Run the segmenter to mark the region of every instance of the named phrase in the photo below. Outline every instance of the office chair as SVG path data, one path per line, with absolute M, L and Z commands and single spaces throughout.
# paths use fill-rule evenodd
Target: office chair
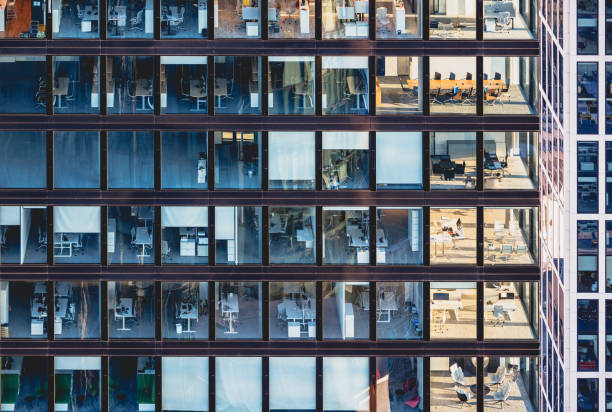
M 487 73 L 483 73 L 483 80 L 488 80 L 488 75 Z
M 302 110 L 307 109 L 314 108 L 314 104 L 312 98 L 311 92 L 312 90 L 310 82 L 302 82 L 294 86 L 294 93 L 296 96 L 301 98 L 302 105 L 298 104 L 297 107 L 298 110 Z
M 501 80 L 501 78 L 502 78 L 500 73 L 496 72 L 495 71 L 494 80 Z
M 434 76 L 434 80 L 441 80 L 441 74 L 439 72 L 435 72 Z
M 137 27 L 137 26 L 141 24 L 143 20 L 143 10 L 139 10 L 134 18 L 131 18 L 129 22 L 130 22 L 131 30 L 143 30 L 143 28 Z
M 450 72 L 449 79 L 450 80 L 455 80 L 456 77 L 454 72 Z
M 367 103 L 366 96 L 368 91 L 366 87 L 365 82 L 360 81 L 360 79 L 355 76 L 347 76 L 348 92 L 349 96 L 356 96 L 356 107 L 352 109 L 358 111 L 362 109 L 360 102 L 360 98 L 363 98 L 364 102 L 364 107 L 362 108 L 367 110 Z
M 467 72 L 466 76 L 466 80 L 472 80 L 473 76 L 472 78 L 472 73 L 468 72 Z
M 455 390 L 458 398 L 458 402 L 459 404 L 462 409 L 464 404 L 468 406 L 469 407 L 468 401 L 471 399 L 471 394 L 467 392 L 463 389 L 457 386 L 455 386 Z

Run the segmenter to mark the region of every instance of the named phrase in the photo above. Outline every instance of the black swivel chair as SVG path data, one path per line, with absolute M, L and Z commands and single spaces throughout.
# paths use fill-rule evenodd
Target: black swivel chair
M 435 72 L 434 76 L 434 80 L 441 80 L 441 74 L 439 72 Z
M 500 73 L 496 72 L 494 78 L 494 80 L 501 80 L 501 78 L 502 78 Z
M 488 74 L 484 73 L 483 74 L 483 78 L 484 80 L 488 80 Z
M 473 76 L 472 78 L 472 73 L 468 72 L 467 72 L 466 76 L 466 80 L 472 80 Z

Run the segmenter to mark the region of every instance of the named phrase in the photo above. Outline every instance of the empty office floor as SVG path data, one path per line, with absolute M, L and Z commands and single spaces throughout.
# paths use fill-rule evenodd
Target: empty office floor
M 422 250 L 412 250 L 412 240 L 411 235 L 408 231 L 409 225 L 409 215 L 406 210 L 396 209 L 384 209 L 379 212 L 381 217 L 377 222 L 377 228 L 382 229 L 387 240 L 388 247 L 384 248 L 385 252 L 385 263 L 378 262 L 378 264 L 422 264 Z
M 529 190 L 536 189 L 537 187 L 529 176 L 529 172 L 520 156 L 510 156 L 506 159 L 508 167 L 503 170 L 503 175 L 499 177 L 485 170 L 484 173 L 484 189 L 520 189 Z
M 395 339 L 399 340 L 401 339 L 408 340 L 421 338 L 421 334 L 417 335 L 414 329 L 411 328 L 412 317 L 401 308 L 396 313 L 392 314 L 390 322 L 377 321 L 377 339 L 383 340 L 386 339 Z M 386 314 L 382 313 L 382 319 L 385 319 Z
M 433 320 L 439 315 L 434 312 L 442 312 L 442 310 L 431 310 L 431 332 L 430 330 L 431 339 L 476 339 L 476 318 L 477 312 L 476 289 L 457 289 L 457 293 L 461 293 L 461 300 L 462 308 L 458 309 L 459 320 L 457 319 L 453 310 L 449 309 L 445 309 L 445 318 L 442 322 Z M 432 289 L 432 293 L 445 292 L 445 290 L 439 289 Z
M 376 104 L 376 110 L 377 114 L 401 114 L 420 113 L 420 107 L 418 99 L 418 95 L 414 95 L 411 91 L 405 91 L 402 89 L 400 77 L 385 76 L 377 76 L 377 84 L 380 88 L 381 96 L 381 102 Z
M 432 264 L 476 264 L 476 213 L 475 209 L 431 209 L 430 215 L 431 227 L 431 235 L 440 234 L 442 216 L 448 217 L 448 222 L 453 223 L 459 218 L 461 218 L 465 239 L 454 239 L 450 242 L 438 243 L 431 242 L 430 249 L 430 255 Z
M 502 290 L 490 287 L 484 287 L 484 301 L 485 305 L 484 318 L 484 335 L 485 339 L 507 339 L 510 337 L 513 339 L 538 339 L 529 316 L 519 294 L 514 288 L 512 284 L 509 286 L 504 286 Z M 510 292 L 515 294 L 514 303 L 518 310 L 512 312 L 511 317 L 507 311 L 505 314 L 503 326 L 495 326 L 492 312 L 485 309 L 490 305 L 495 305 L 498 300 L 498 294 L 502 292 Z
M 324 339 L 329 339 L 342 340 L 342 334 L 339 315 L 337 308 L 337 302 L 335 297 L 333 298 L 323 298 L 323 320 L 324 318 L 323 329 Z M 354 338 L 347 337 L 346 340 L 359 339 L 369 339 L 369 311 L 363 309 L 359 306 L 353 303 L 354 323 Z

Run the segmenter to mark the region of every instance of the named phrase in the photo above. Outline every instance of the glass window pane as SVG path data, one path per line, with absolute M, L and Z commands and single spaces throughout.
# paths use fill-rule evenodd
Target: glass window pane
M 261 207 L 221 207 L 217 206 L 215 209 L 215 242 L 216 264 L 261 264 L 262 260 L 262 238 L 261 227 L 262 211 Z
M 456 189 L 475 190 L 477 174 L 476 165 L 476 133 L 470 132 L 462 133 L 430 132 L 430 161 L 431 166 L 430 185 L 432 190 L 447 189 Z
M 53 208 L 54 248 L 54 253 L 55 263 L 100 263 L 100 227 L 101 219 L 100 212 L 100 207 L 94 206 L 58 206 Z
M 100 320 L 100 286 L 99 282 L 93 281 L 61 281 L 55 283 L 54 287 L 55 291 L 55 318 L 54 327 L 55 339 L 99 339 L 101 335 Z
M 87 56 L 54 56 L 53 59 L 53 101 L 55 114 L 74 113 L 89 113 L 96 114 L 100 112 L 99 95 L 100 94 L 99 71 L 99 57 Z M 77 7 L 87 7 L 85 6 L 79 6 L 77 3 Z
M 423 260 L 423 252 L 422 237 L 423 235 L 422 208 L 400 208 L 392 207 L 390 208 L 377 208 L 377 229 L 376 234 L 377 260 L 377 265 L 391 265 L 422 264 Z
M 598 378 L 578 378 L 577 381 L 577 386 L 578 390 L 577 397 L 577 412 L 589 412 L 593 411 L 598 410 L 598 402 L 599 398 L 598 389 Z
M 300 39 L 315 38 L 315 1 L 301 0 L 294 2 L 290 0 L 276 0 L 278 1 L 268 3 L 268 34 L 269 38 L 279 38 Z
M 0 131 L 0 164 L 2 164 L 3 171 L 0 175 L 0 188 L 46 188 L 46 157 L 47 153 L 46 144 L 46 133 L 43 131 Z
M 208 334 L 209 294 L 207 282 L 162 282 L 162 337 L 165 339 L 208 339 Z
M 215 114 L 261 114 L 261 88 L 260 77 L 262 72 L 261 61 L 260 57 L 215 56 Z
M 255 0 L 243 0 L 238 3 L 226 0 L 214 0 L 214 30 L 216 38 L 252 38 L 256 39 L 261 37 L 260 28 L 260 16 L 261 12 L 259 3 Z
M 368 282 L 323 282 L 323 338 L 337 340 L 369 339 L 369 319 L 370 301 L 369 297 L 370 289 Z
M 606 365 L 606 372 L 612 371 L 612 325 L 608 322 L 606 322 L 606 339 L 605 343 L 606 349 L 606 357 L 605 361 Z M 606 321 L 612 317 L 612 300 L 606 300 Z
M 330 39 L 359 38 L 367 38 L 369 34 L 368 21 L 369 4 L 368 0 L 352 0 L 345 2 L 340 2 L 332 0 L 322 0 L 322 21 L 323 39 Z
M 227 132 L 215 132 L 215 189 L 261 189 L 261 132 L 253 132 L 225 131 Z
M 598 279 L 598 246 L 599 244 L 598 239 L 599 235 L 598 230 L 598 221 L 594 220 L 579 220 L 577 223 L 577 274 L 578 278 L 577 289 L 578 292 L 599 292 Z
M 597 54 L 598 46 L 598 25 L 597 21 L 598 17 L 598 0 L 584 0 L 586 1 L 581 1 L 579 7 L 577 7 L 577 53 L 580 55 Z
M 598 63 L 590 63 L 582 62 L 577 64 L 577 80 L 578 84 L 577 99 L 577 130 L 578 134 L 598 134 Z
M 476 264 L 476 210 L 472 208 L 443 209 L 433 208 L 430 211 L 430 258 L 431 264 Z
M 269 189 L 314 190 L 315 186 L 315 132 L 269 132 L 268 147 Z
M 240 339 L 262 339 L 262 305 L 261 282 L 219 282 L 215 284 L 215 293 L 217 305 L 216 318 L 216 339 L 231 339 L 235 340 Z
M 381 56 L 376 58 L 376 114 L 410 114 L 421 113 L 422 109 L 422 88 L 419 87 L 422 77 L 422 71 L 421 62 L 419 57 L 400 56 Z
M 369 209 L 366 207 L 324 207 L 322 212 L 323 216 L 323 264 L 369 264 L 369 217 Z
M 53 38 L 66 38 L 95 39 L 99 38 L 99 2 L 96 0 L 89 0 L 78 3 L 71 2 L 67 4 L 61 0 L 52 0 Z
M 536 114 L 538 101 L 537 82 L 537 59 L 529 57 L 483 57 L 484 83 L 484 114 L 511 114 L 515 115 L 530 114 Z
M 315 240 L 316 216 L 314 207 L 304 208 L 291 208 L 269 207 L 269 215 L 270 263 L 275 264 L 315 264 Z
M 510 264 L 521 265 L 538 264 L 538 208 L 484 208 L 484 231 L 485 263 L 496 264 Z
M 523 39 L 535 39 L 537 34 L 538 14 L 538 4 L 537 0 L 529 0 L 525 1 L 513 0 L 498 3 L 488 0 L 484 2 L 484 39 L 514 40 Z M 561 7 L 559 4 L 554 7 Z
M 107 108 L 109 114 L 153 114 L 154 104 L 153 94 L 154 90 L 154 58 L 149 56 L 116 56 L 107 58 Z M 147 2 L 152 2 L 152 0 L 147 0 Z
M 538 177 L 538 134 L 534 132 L 484 132 L 484 155 L 483 159 L 484 177 L 484 189 L 525 190 L 537 189 Z
M 381 0 L 376 0 L 376 39 L 400 39 L 417 38 L 421 37 L 421 25 L 422 4 L 421 0 L 401 0 L 398 2 L 389 2 Z
M 192 411 L 203 412 L 209 410 L 209 375 L 208 371 L 209 361 L 208 357 L 162 357 L 162 411 Z
M 49 378 L 48 367 L 49 358 L 41 356 L 5 356 L 0 358 L 2 369 L 2 374 L 0 374 L 0 383 L 2 390 L 2 410 L 22 412 L 46 412 L 49 410 L 48 405 L 48 394 Z
M 108 206 L 108 240 L 107 247 L 109 264 L 153 264 L 155 261 L 154 257 L 155 253 L 154 246 L 154 233 L 155 209 L 151 206 Z
M 313 357 L 269 357 L 269 393 L 270 411 L 291 411 L 314 412 L 316 409 L 316 359 Z
M 430 39 L 476 39 L 476 2 L 468 0 L 458 0 L 451 2 L 443 2 L 437 1 L 429 3 L 430 25 Z
M 370 411 L 369 382 L 369 358 L 365 357 L 323 357 L 323 411 L 358 411 L 365 412 Z
M 579 299 L 577 303 L 577 353 L 578 371 L 595 372 L 599 370 L 598 359 L 598 332 L 599 328 L 598 321 L 598 300 Z
M 508 394 L 504 403 L 506 408 L 522 412 L 537 410 L 538 396 L 542 389 L 538 387 L 538 365 L 537 358 L 499 357 L 483 357 L 483 364 L 484 369 L 483 376 L 485 377 L 484 386 L 485 398 L 484 407 L 484 411 L 491 412 L 495 411 L 499 409 L 495 400 L 501 395 Z M 502 382 L 497 383 L 501 378 Z M 553 371 L 548 371 L 549 374 Z
M 605 95 L 606 103 L 605 101 L 606 113 L 606 127 L 605 134 L 612 134 L 612 63 L 606 63 L 606 72 Z M 612 44 L 612 17 L 611 15 L 609 24 L 610 28 L 609 32 L 611 37 L 610 41 Z M 612 50 L 610 50 L 610 54 L 612 54 Z
M 155 335 L 155 293 L 154 282 L 130 281 L 123 281 L 119 282 L 111 281 L 108 284 L 108 336 L 112 339 L 152 339 Z
M 476 110 L 477 91 L 476 86 L 476 59 L 473 57 L 430 57 L 430 84 L 429 89 L 430 109 L 431 113 L 475 114 Z
M 47 263 L 47 208 L 43 206 L 0 206 L 0 264 L 10 264 Z
M 593 142 L 581 141 L 577 143 L 577 209 L 578 213 L 598 213 L 598 198 L 598 142 Z
M 46 113 L 46 108 L 48 97 L 48 89 L 46 81 L 46 60 L 45 56 L 3 56 L 0 60 L 0 71 L 3 75 L 0 78 L 0 113 L 35 113 L 42 114 Z
M 45 31 L 46 13 L 46 0 L 31 2 L 24 0 L 18 0 L 11 2 L 3 2 L 2 18 L 3 24 L 0 33 L 0 38 L 23 38 L 44 39 L 46 35 Z
M 108 399 L 110 410 L 118 410 L 125 409 L 134 411 L 139 410 L 144 411 L 149 410 L 153 410 L 155 403 L 156 388 L 155 385 L 155 366 L 156 362 L 154 357 L 113 356 L 115 357 L 109 357 L 109 372 L 108 379 L 109 399 Z
M 132 131 L 113 131 L 108 133 L 108 189 L 122 189 L 126 188 L 143 189 L 153 189 L 154 185 L 154 133 L 150 132 Z
M 56 356 L 54 359 L 54 384 L 55 394 L 54 398 L 56 411 L 66 410 L 70 407 L 73 412 L 88 412 L 92 410 L 100 410 L 101 406 L 101 357 L 62 357 Z
M 612 221 L 606 221 L 606 235 L 605 263 L 606 267 L 605 266 L 606 286 L 606 293 L 612 292 Z M 612 310 L 611 312 L 611 319 L 612 317 Z
M 407 340 L 410 339 L 422 339 L 423 335 L 422 329 L 423 321 L 423 294 L 421 282 L 382 282 L 377 284 L 377 298 L 376 302 L 377 318 L 377 339 Z
M 514 339 L 538 339 L 538 311 L 537 307 L 538 291 L 538 284 L 534 282 L 484 282 L 484 311 L 485 315 L 484 328 L 484 339 L 506 339 L 510 336 Z
M 207 6 L 208 0 L 199 0 L 190 4 L 185 3 L 177 0 L 161 0 L 161 34 L 162 38 L 208 38 Z
M 98 132 L 77 131 L 79 132 L 55 131 L 53 140 L 54 148 L 54 163 L 53 167 L 54 173 L 54 188 L 58 189 L 79 188 L 100 188 L 100 136 Z M 82 166 L 87 164 L 87 168 Z
M 323 114 L 359 114 L 364 115 L 369 113 L 369 91 L 368 80 L 369 82 L 368 60 L 368 56 L 322 56 L 322 102 Z M 364 2 L 367 6 L 367 1 L 356 0 L 356 3 Z
M 154 31 L 153 14 L 153 0 L 119 0 L 115 1 L 108 2 L 107 31 L 107 38 L 114 38 L 127 39 L 138 38 L 147 38 L 152 39 Z
M 0 281 L 0 328 L 4 337 L 12 339 L 47 339 L 47 316 L 48 294 L 46 282 Z
M 161 174 L 161 184 L 163 189 L 207 189 L 208 185 L 207 144 L 207 132 L 162 132 Z
M 316 295 L 315 282 L 271 282 L 269 288 L 270 298 L 270 335 L 271 339 L 316 339 Z
M 313 115 L 315 112 L 315 64 L 314 57 L 286 56 L 270 56 L 268 59 L 268 100 L 269 114 L 308 114 Z
M 376 177 L 377 189 L 381 190 L 390 189 L 423 189 L 422 146 L 422 132 L 376 132 Z
M 377 397 L 376 402 L 378 411 L 385 410 L 392 412 L 406 410 L 406 405 L 412 409 L 419 411 L 423 410 L 424 401 L 423 396 L 423 358 L 411 357 L 400 358 L 382 357 L 376 358 L 376 374 L 377 378 L 376 391 Z
M 258 412 L 262 412 L 262 371 L 261 358 L 257 357 L 216 357 L 215 376 L 215 411 L 220 412 L 241 411 Z
M 161 110 L 163 114 L 182 113 L 194 113 L 207 114 L 208 108 L 207 91 L 208 69 L 206 56 L 161 56 L 161 64 L 160 68 L 161 72 Z
M 162 244 L 162 264 L 208 264 L 209 248 L 208 207 L 176 206 L 164 206 L 161 208 Z
M 369 176 L 370 172 L 369 163 L 369 132 L 322 132 L 322 161 L 323 167 L 322 174 L 323 190 L 354 189 L 369 189 Z
M 431 304 L 430 308 L 431 318 L 431 328 L 430 333 L 431 339 L 476 339 L 476 282 L 431 282 L 430 287 L 430 294 Z

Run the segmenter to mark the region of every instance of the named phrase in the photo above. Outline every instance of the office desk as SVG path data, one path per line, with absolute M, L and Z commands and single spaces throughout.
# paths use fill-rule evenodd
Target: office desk
M 445 322 L 446 316 L 446 311 L 451 310 L 453 311 L 457 320 L 459 320 L 459 309 L 462 309 L 462 305 L 460 300 L 436 300 L 431 302 L 431 311 L 440 310 L 444 311 L 443 318 Z
M 98 20 L 98 9 L 90 5 L 89 5 L 84 7 L 83 12 L 83 16 L 81 20 L 81 32 L 92 32 L 92 22 Z
M 243 7 L 242 10 L 242 20 L 247 21 L 258 21 L 259 19 L 259 8 L 257 7 Z
M 65 318 L 67 315 L 68 308 L 68 304 L 69 302 L 67 298 L 59 298 L 56 300 L 55 307 L 55 315 L 56 319 L 59 318 Z
M 353 7 L 338 7 L 336 8 L 337 12 L 338 20 L 355 20 L 355 8 Z
M 184 237 L 180 239 L 180 256 L 192 256 L 190 257 L 196 256 L 196 242 L 195 238 L 186 238 Z
M 346 231 L 350 239 L 349 245 L 355 247 L 367 247 L 369 244 L 368 238 L 366 235 L 358 226 L 348 224 Z
M 398 306 L 393 292 L 384 292 L 379 295 L 378 300 L 377 317 L 377 321 L 381 323 L 390 323 L 391 319 L 391 313 L 398 310 Z M 386 317 L 382 316 L 386 314 Z
M 438 257 L 440 256 L 444 256 L 445 252 L 445 243 L 447 242 L 451 242 L 452 244 L 452 239 L 450 235 L 448 233 L 444 233 L 442 234 L 435 234 L 430 236 L 430 242 L 435 244 L 434 245 L 434 256 Z M 442 254 L 438 256 L 437 249 L 437 244 L 438 244 L 441 243 L 442 245 Z
M 31 317 L 34 319 L 39 319 L 46 318 L 47 316 L 47 307 L 46 300 L 33 299 L 32 303 L 31 312 Z
M 62 96 L 67 96 L 70 82 L 70 79 L 66 77 L 58 77 L 54 82 L 53 92 L 54 98 L 54 104 L 57 96 L 57 108 L 62 108 Z
M 152 96 L 152 92 L 153 86 L 151 81 L 147 79 L 138 79 L 136 82 L 135 96 L 142 98 L 142 106 L 136 110 L 152 110 L 154 106 L 152 106 L 149 101 L 148 108 L 146 106 L 147 101 L 147 97 Z
M 206 102 L 206 88 L 200 80 L 190 80 L 190 97 L 195 98 L 196 100 L 196 111 L 200 111 L 200 104 Z
M 116 330 L 125 331 L 132 330 L 125 327 L 125 318 L 135 318 L 133 311 L 133 298 L 120 298 L 119 304 L 115 309 L 115 316 L 122 319 L 122 327 Z
M 142 246 L 142 254 L 136 256 L 143 258 L 151 256 L 147 254 L 145 250 L 146 246 L 151 246 L 152 242 L 152 236 L 148 233 L 148 229 L 145 227 L 138 227 L 136 231 L 136 238 L 134 243 Z
M 187 329 L 182 331 L 184 333 L 194 333 L 197 331 L 190 329 L 190 319 L 196 319 L 197 321 L 198 315 L 198 308 L 196 304 L 188 303 L 181 303 L 179 318 L 187 320 Z
M 223 333 L 230 334 L 235 334 L 239 333 L 234 329 L 234 314 L 239 313 L 239 309 L 238 298 L 236 294 L 230 293 L 226 299 L 221 299 L 221 306 L 222 316 L 228 317 L 228 322 L 229 326 L 227 331 Z
M 72 257 L 73 246 L 79 244 L 79 239 L 78 234 L 72 233 L 55 233 L 54 236 L 54 257 Z M 64 256 L 63 251 L 64 249 L 68 249 L 69 254 Z M 59 249 L 59 256 L 55 250 Z
M 108 20 L 114 22 L 117 27 L 123 27 L 127 25 L 127 10 L 126 6 L 116 6 L 111 10 L 109 11 L 108 16 Z

